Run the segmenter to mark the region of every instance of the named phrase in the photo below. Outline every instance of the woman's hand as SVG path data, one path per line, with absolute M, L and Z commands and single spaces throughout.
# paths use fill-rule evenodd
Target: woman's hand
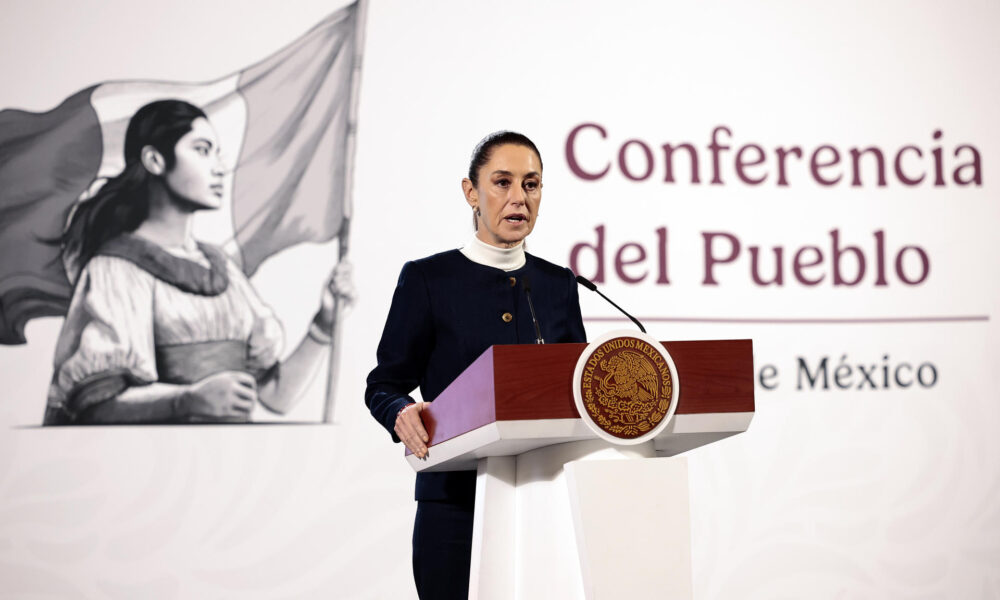
M 352 273 L 352 264 L 346 259 L 341 259 L 334 268 L 323 290 L 321 298 L 321 305 L 318 317 L 325 323 L 332 324 L 335 317 L 333 313 L 336 299 L 340 300 L 339 304 L 341 309 L 352 306 L 356 298 L 356 291 L 354 287 Z
M 399 412 L 396 418 L 394 429 L 397 436 L 416 457 L 422 459 L 428 455 L 426 442 L 430 441 L 419 414 L 424 409 L 424 403 L 415 403 L 409 405 Z
M 181 416 L 197 421 L 247 421 L 257 398 L 256 380 L 250 374 L 240 371 L 224 371 L 209 376 L 191 385 L 182 398 Z

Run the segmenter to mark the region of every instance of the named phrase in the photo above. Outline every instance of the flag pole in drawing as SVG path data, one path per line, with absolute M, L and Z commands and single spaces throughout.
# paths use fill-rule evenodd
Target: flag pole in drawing
M 12 109 L 0 111 L 0 344 L 24 344 L 24 328 L 31 318 L 66 314 L 78 266 L 69 265 L 57 243 L 73 206 L 90 198 L 105 180 L 124 169 L 124 134 L 130 118 L 139 108 L 152 101 L 169 98 L 185 100 L 203 108 L 218 133 L 228 178 L 222 212 L 226 230 L 210 241 L 224 242 L 249 276 L 271 255 L 302 242 L 326 242 L 340 236 L 341 253 L 346 254 L 349 182 L 356 97 L 359 3 L 353 3 L 334 12 L 293 43 L 257 64 L 226 77 L 206 83 L 123 81 L 101 83 L 76 93 L 48 112 L 38 113 Z
M 364 38 L 368 0 L 358 0 L 356 14 L 354 62 L 351 76 L 350 93 L 351 100 L 348 115 L 348 126 L 345 144 L 345 163 L 343 183 L 344 193 L 341 228 L 339 234 L 339 250 L 338 261 L 344 261 L 348 252 L 349 230 L 353 206 L 353 181 L 357 131 L 357 114 L 360 88 Z M 343 301 L 340 295 L 334 297 L 334 322 L 323 416 L 323 422 L 334 423 L 334 408 L 339 372 L 342 333 Z

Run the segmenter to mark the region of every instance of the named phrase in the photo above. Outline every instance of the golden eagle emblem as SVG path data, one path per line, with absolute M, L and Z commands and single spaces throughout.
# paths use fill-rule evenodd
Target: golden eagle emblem
M 637 438 L 648 432 L 664 419 L 670 407 L 672 392 L 672 381 L 669 366 L 659 350 L 641 338 L 624 336 L 611 339 L 597 347 L 586 360 L 581 379 L 579 384 L 584 407 L 591 418 L 602 430 L 618 438 L 627 439 Z
M 633 424 L 638 422 L 653 409 L 659 399 L 659 378 L 650 360 L 637 352 L 630 350 L 624 350 L 599 363 L 600 368 L 608 374 L 600 380 L 597 396 L 598 402 L 616 416 L 622 422 Z

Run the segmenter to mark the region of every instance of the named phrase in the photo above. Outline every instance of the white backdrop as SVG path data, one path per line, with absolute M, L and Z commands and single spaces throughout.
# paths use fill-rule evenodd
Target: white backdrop
M 405 260 L 458 246 L 471 234 L 459 185 L 472 147 L 486 132 L 507 127 L 525 132 L 540 146 L 545 164 L 545 197 L 529 251 L 565 265 L 575 243 L 596 243 L 595 227 L 605 228 L 605 292 L 640 316 L 658 339 L 753 338 L 757 369 L 770 365 L 767 388 L 757 385 L 757 414 L 747 433 L 689 453 L 695 593 L 698 598 L 773 598 L 1000 597 L 1000 464 L 997 323 L 1000 271 L 992 234 L 1000 216 L 994 174 L 1000 140 L 997 4 L 978 2 L 821 3 L 817 2 L 597 3 L 418 3 L 374 0 L 369 8 L 360 105 L 351 253 L 360 300 L 346 321 L 336 424 L 177 428 L 39 428 L 60 319 L 32 321 L 26 346 L 0 348 L 0 595 L 15 597 L 310 597 L 379 598 L 414 597 L 409 568 L 412 474 L 362 403 L 364 384 L 399 269 Z M 92 83 L 118 79 L 211 80 L 246 67 L 295 39 L 343 2 L 198 2 L 145 3 L 6 0 L 0 25 L 0 107 L 42 111 Z M 299 339 L 318 304 L 319 289 L 335 258 L 335 245 L 294 247 L 264 264 L 253 283 L 284 320 L 288 339 Z M 832 285 L 831 230 L 866 254 L 868 272 L 856 286 Z M 742 253 L 714 271 L 718 285 L 705 285 L 705 232 L 727 232 L 740 240 Z M 619 147 L 634 138 L 651 147 L 654 171 L 646 181 L 629 181 L 618 166 Z M 877 186 L 873 162 L 862 162 L 862 186 L 851 186 L 850 149 L 873 146 L 885 151 L 887 186 Z M 905 246 L 920 247 L 930 270 L 918 286 L 895 276 L 895 256 Z M 612 166 L 604 178 L 586 182 L 571 171 L 565 151 L 568 133 L 582 123 L 599 123 L 608 138 L 590 128 L 576 139 L 577 159 L 589 172 Z M 627 241 L 643 245 L 647 263 L 625 267 L 627 276 L 650 272 L 641 283 L 628 284 L 615 275 L 615 251 Z M 610 308 L 584 290 L 582 300 L 590 336 L 620 326 Z M 702 181 L 693 184 L 683 150 L 675 155 L 674 183 L 666 183 L 662 144 L 697 146 Z M 740 182 L 734 165 L 738 149 L 759 143 L 766 161 L 746 173 L 769 175 L 760 186 Z M 839 150 L 842 162 L 821 172 L 842 181 L 825 187 L 809 171 L 811 152 L 827 143 Z M 793 256 L 803 246 L 819 246 L 825 262 L 802 272 L 825 279 L 811 287 L 794 278 Z M 762 279 L 774 277 L 773 246 L 783 247 L 784 285 L 756 285 L 751 277 L 750 246 L 759 246 Z M 900 387 L 892 377 L 899 364 L 935 371 L 934 384 Z M 956 185 L 952 170 L 970 160 L 972 145 L 980 155 L 981 185 Z M 719 125 L 731 131 L 720 154 L 721 184 L 711 185 L 711 132 Z M 325 382 L 321 376 L 291 421 L 318 419 Z M 893 158 L 909 143 L 922 151 L 905 155 L 904 173 L 928 175 L 920 185 L 906 186 L 894 175 Z M 887 285 L 874 285 L 875 231 L 885 232 Z M 787 186 L 777 185 L 776 147 L 802 147 L 804 159 L 788 158 Z M 669 285 L 657 283 L 657 228 L 666 227 Z M 801 360 L 812 374 L 827 357 L 828 386 L 811 386 L 798 369 Z M 638 144 L 631 144 L 624 160 L 635 175 L 645 170 Z M 934 148 L 942 148 L 944 185 L 934 185 Z M 584 249 L 578 267 L 588 277 L 596 272 L 595 255 Z M 911 277 L 920 271 L 917 250 L 908 250 L 902 266 Z M 866 385 L 858 365 L 874 375 L 878 390 Z M 846 278 L 856 269 L 852 255 L 842 258 Z

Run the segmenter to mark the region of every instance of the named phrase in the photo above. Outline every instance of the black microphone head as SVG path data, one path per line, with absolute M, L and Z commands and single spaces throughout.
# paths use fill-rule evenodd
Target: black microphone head
M 577 283 L 583 286 L 591 291 L 597 291 L 597 286 L 592 282 L 588 279 L 580 275 L 576 275 L 576 279 Z
M 524 288 L 527 293 L 531 293 L 531 286 L 529 278 L 525 276 L 522 276 L 521 279 L 523 288 Z

